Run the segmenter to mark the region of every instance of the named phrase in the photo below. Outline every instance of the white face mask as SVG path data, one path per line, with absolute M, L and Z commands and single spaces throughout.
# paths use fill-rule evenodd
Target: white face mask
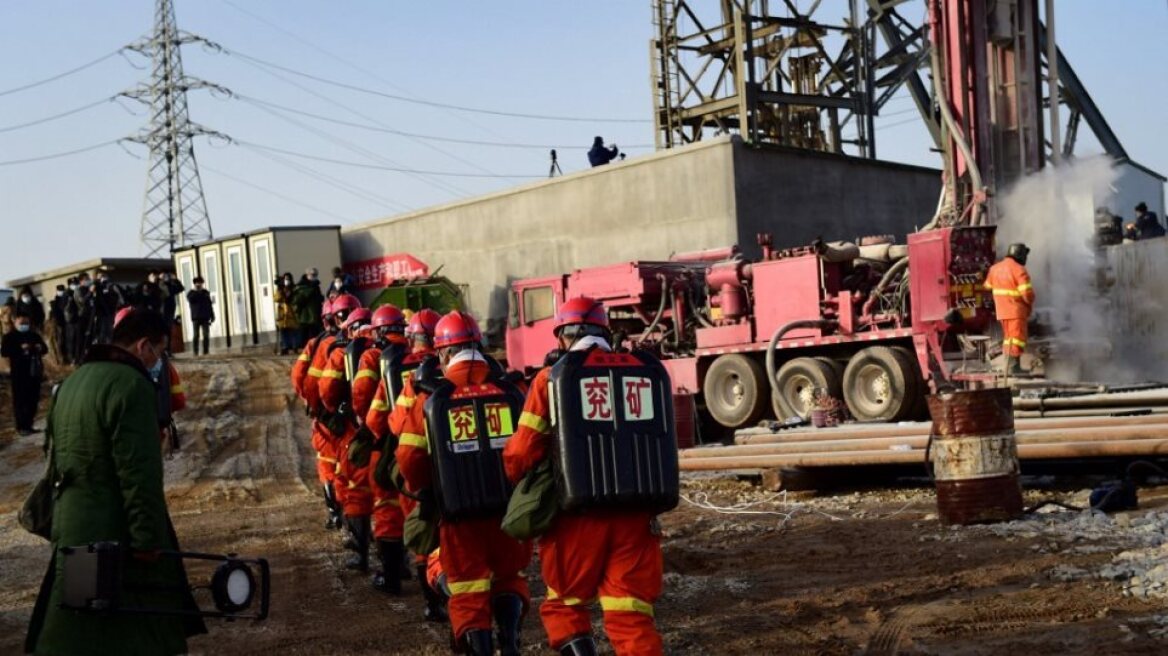
M 25 295 L 21 295 L 21 301 L 25 303 L 31 303 L 33 299 L 31 295 L 23 294 Z

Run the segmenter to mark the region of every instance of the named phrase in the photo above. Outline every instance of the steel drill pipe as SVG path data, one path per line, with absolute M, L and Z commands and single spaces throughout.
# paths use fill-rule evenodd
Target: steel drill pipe
M 680 461 L 681 469 L 687 471 L 738 470 L 768 469 L 790 467 L 835 467 L 910 464 L 924 462 L 924 449 L 915 449 L 910 451 L 852 451 L 829 453 L 784 454 L 697 458 L 687 458 Z M 1023 460 L 1041 460 L 1107 457 L 1145 457 L 1159 455 L 1168 455 L 1168 437 L 1158 439 L 1139 439 L 1104 442 L 1081 442 L 1065 444 L 1022 444 L 1018 446 L 1019 458 Z
M 1014 400 L 1014 410 L 1064 409 L 1137 407 L 1154 406 L 1168 406 L 1168 393 L 1163 388 L 1143 391 L 1108 393 L 1045 398 L 1045 399 L 1019 397 Z
M 1073 418 L 1105 418 L 1118 420 L 1123 419 L 1127 420 L 1159 415 L 1159 416 L 1168 415 L 1168 406 L 1134 406 L 1130 407 L 1093 408 L 1039 411 L 1035 410 L 1029 410 L 1015 411 L 1015 417 L 1019 424 L 1024 420 L 1058 419 Z M 1134 412 L 1135 411 L 1147 411 L 1142 415 L 1110 416 Z
M 883 438 L 866 438 L 742 445 L 722 447 L 705 447 L 682 450 L 679 455 L 683 460 L 766 455 L 808 455 L 824 453 L 895 450 L 895 447 L 918 449 L 924 449 L 928 439 L 927 435 Z M 1063 444 L 1168 440 L 1168 423 L 1162 423 L 1138 426 L 1105 426 L 1064 429 L 1026 430 L 1017 432 L 1015 437 L 1019 445 L 1046 444 Z
M 931 430 L 931 422 L 916 422 L 911 424 L 842 426 L 836 428 L 758 433 L 741 431 L 736 434 L 735 442 L 739 445 L 752 445 L 856 439 L 927 436 Z M 1160 414 L 1127 417 L 1089 416 L 1083 417 L 1018 419 L 1015 423 L 1016 429 L 1027 431 L 1166 424 L 1168 420 Z

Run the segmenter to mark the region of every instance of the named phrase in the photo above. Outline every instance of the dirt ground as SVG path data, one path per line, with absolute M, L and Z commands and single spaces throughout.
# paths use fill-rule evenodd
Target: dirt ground
M 1125 584 L 1104 570 L 1122 551 L 1161 543 L 1160 524 L 1141 523 L 1168 508 L 1168 487 L 1141 490 L 1142 509 L 1117 522 L 1062 511 L 999 527 L 943 528 L 936 522 L 933 495 L 925 488 L 848 491 L 791 499 L 728 476 L 687 477 L 683 506 L 664 516 L 666 584 L 656 615 L 669 654 L 1143 654 L 1168 652 L 1165 599 L 1124 595 Z M 191 640 L 192 654 L 447 654 L 447 627 L 421 622 L 417 585 L 407 583 L 405 596 L 393 599 L 370 590 L 366 577 L 344 572 L 338 534 L 323 530 L 307 421 L 292 399 L 286 377 L 291 360 L 266 357 L 180 359 L 179 368 L 188 385 L 191 409 L 182 414 L 183 450 L 167 456 L 168 498 L 184 549 L 267 557 L 273 572 L 272 613 L 266 623 L 211 621 L 211 634 Z M 17 527 L 13 513 L 41 470 L 40 435 L 15 439 L 7 406 L 0 422 L 0 653 L 18 653 L 49 548 Z M 525 622 L 526 653 L 547 653 L 538 620 L 533 615 Z M 536 566 L 530 568 L 536 604 L 543 599 Z M 1050 495 L 1050 491 L 1030 491 L 1028 501 Z M 1065 491 L 1059 497 L 1082 500 L 1083 493 Z

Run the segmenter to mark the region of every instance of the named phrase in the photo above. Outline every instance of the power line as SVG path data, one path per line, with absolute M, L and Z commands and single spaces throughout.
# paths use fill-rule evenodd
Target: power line
M 606 123 L 649 123 L 647 119 L 564 116 L 522 113 L 471 107 L 451 104 L 394 94 L 334 80 L 311 74 L 255 57 L 221 46 L 224 53 L 247 60 L 259 65 L 279 70 L 308 79 L 340 88 L 403 102 L 458 111 L 488 115 L 535 120 L 570 122 Z
M 412 208 L 392 199 L 380 195 L 303 164 L 295 162 L 286 157 L 272 153 L 255 150 L 255 154 L 264 158 L 291 169 L 311 178 L 378 206 L 387 205 L 399 211 L 410 211 Z
M 112 140 L 68 151 L 60 152 L 36 157 L 4 161 L 0 161 L 0 166 L 7 166 L 38 162 L 66 157 L 91 151 L 117 144 L 121 139 Z
M 33 82 L 20 86 L 0 91 L 0 96 L 4 96 L 30 89 L 58 80 L 86 69 L 96 65 L 121 53 L 124 48 L 120 48 L 98 58 L 76 67 L 56 75 Z
M 46 123 L 79 113 L 114 100 L 112 97 L 107 97 L 64 112 L 21 124 L 0 127 L 0 133 L 13 131 Z
M 277 153 L 299 158 L 352 167 L 443 177 L 484 178 L 543 178 L 543 175 L 513 174 L 474 173 L 468 172 L 453 172 L 413 169 L 395 166 L 388 166 L 330 158 L 249 142 L 236 140 L 233 143 L 246 147 Z
M 355 122 L 319 114 L 247 96 L 236 94 L 235 97 L 245 102 L 268 107 L 318 120 L 354 128 L 397 135 L 412 138 L 459 144 L 520 149 L 588 150 L 592 146 L 582 145 L 566 145 L 519 143 L 465 139 L 408 132 L 380 126 Z M 623 148 L 652 148 L 653 144 L 634 144 Z
M 260 185 L 246 181 L 234 175 L 203 164 L 202 168 L 208 171 L 244 186 L 263 192 L 290 203 L 334 218 L 341 221 L 347 222 L 349 219 L 345 217 L 296 199 L 276 191 Z

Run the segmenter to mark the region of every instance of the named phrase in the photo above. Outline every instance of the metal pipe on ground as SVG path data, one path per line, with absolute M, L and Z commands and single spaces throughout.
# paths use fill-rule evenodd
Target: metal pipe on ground
M 1013 402 L 1015 410 L 1072 409 L 1097 408 L 1119 408 L 1155 406 L 1168 406 L 1168 392 L 1162 389 L 1151 389 L 1153 390 L 1083 395 L 1038 399 L 1020 397 Z
M 743 445 L 686 449 L 680 452 L 681 460 L 692 459 L 765 455 L 806 454 L 892 450 L 896 447 L 923 449 L 929 440 L 927 435 L 878 438 L 863 438 Z M 1090 426 L 1070 429 L 1064 428 L 1054 428 L 1017 431 L 1016 436 L 1018 444 L 1061 444 L 1124 441 L 1168 440 L 1168 423 L 1161 417 L 1159 423 L 1143 425 Z
M 913 464 L 924 462 L 924 449 L 914 449 L 910 451 L 853 451 L 826 453 L 781 454 L 722 457 L 689 458 L 679 461 L 683 471 L 750 470 L 794 467 L 834 467 Z M 1168 456 L 1168 438 L 1160 439 L 1139 439 L 1104 442 L 1082 442 L 1062 444 L 1023 444 L 1018 446 L 1019 458 L 1023 460 L 1042 460 L 1111 457 L 1144 457 L 1160 455 Z
M 736 433 L 736 445 L 752 445 L 858 439 L 927 436 L 933 426 L 928 422 L 916 422 L 909 424 L 885 425 L 847 425 L 834 428 L 773 432 L 752 429 Z M 1163 413 L 1125 417 L 1112 417 L 1104 415 L 1058 418 L 1030 418 L 1015 421 L 1015 428 L 1025 431 L 1149 425 L 1168 424 L 1168 420 Z M 1168 407 L 1163 412 L 1168 415 Z
M 1122 407 L 1102 408 L 1034 411 L 1016 411 L 1015 416 L 1019 421 L 1031 419 L 1037 419 L 1082 418 L 1086 417 L 1097 418 L 1106 418 L 1116 420 L 1130 420 L 1144 417 L 1168 415 L 1168 406 L 1156 406 L 1152 407 Z M 1124 413 L 1143 412 L 1143 414 L 1126 414 Z

